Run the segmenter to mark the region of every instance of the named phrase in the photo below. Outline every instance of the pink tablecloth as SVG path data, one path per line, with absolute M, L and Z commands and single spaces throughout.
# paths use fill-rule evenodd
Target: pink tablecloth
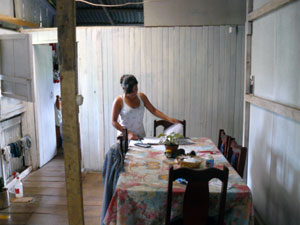
M 154 224 L 164 224 L 166 209 L 166 205 L 169 163 L 164 154 L 164 146 L 159 145 L 150 147 L 149 149 L 132 146 L 126 156 L 125 163 L 125 171 L 120 176 L 115 193 L 110 203 L 104 222 L 107 224 L 127 224 L 141 225 Z M 212 154 L 215 162 L 215 167 L 222 168 L 225 164 L 229 169 L 229 178 L 227 194 L 225 218 L 226 224 L 237 224 L 250 225 L 254 224 L 253 213 L 252 198 L 250 190 L 237 173 L 230 165 L 211 140 L 207 138 L 193 138 L 195 145 L 188 145 L 180 146 L 188 152 L 194 150 L 200 156 L 204 157 L 208 154 Z M 209 187 L 210 191 L 210 209 L 209 214 L 212 216 L 217 215 L 217 210 L 216 206 L 221 192 L 221 182 L 217 180 L 213 179 L 210 183 Z M 185 185 L 179 183 L 174 185 L 173 190 L 177 194 L 173 197 L 172 216 L 182 215 L 182 204 Z

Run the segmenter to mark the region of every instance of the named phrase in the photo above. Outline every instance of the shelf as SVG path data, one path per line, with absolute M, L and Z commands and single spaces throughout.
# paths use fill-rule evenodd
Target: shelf
M 12 17 L 6 15 L 0 14 L 0 21 L 1 21 L 12 24 L 20 26 L 23 26 L 31 28 L 38 28 L 41 27 L 37 24 L 32 23 L 18 18 Z

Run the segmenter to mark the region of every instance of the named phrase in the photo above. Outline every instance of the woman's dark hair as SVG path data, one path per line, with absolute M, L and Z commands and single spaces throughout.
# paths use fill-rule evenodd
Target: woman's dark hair
M 125 94 L 129 94 L 132 93 L 133 87 L 138 84 L 138 82 L 134 75 L 123 75 L 120 80 L 120 83 L 125 92 Z

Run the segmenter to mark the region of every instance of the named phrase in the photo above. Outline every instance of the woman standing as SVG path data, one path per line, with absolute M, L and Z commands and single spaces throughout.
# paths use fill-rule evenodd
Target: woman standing
M 138 82 L 134 75 L 122 75 L 120 82 L 123 89 L 124 93 L 116 98 L 114 101 L 112 111 L 112 125 L 121 133 L 125 127 L 128 131 L 128 140 L 136 140 L 142 138 L 146 136 L 143 123 L 144 112 L 144 108 L 148 109 L 152 114 L 164 120 L 166 120 L 172 123 L 179 123 L 180 121 L 176 119 L 167 116 L 154 107 L 150 102 L 145 94 L 141 92 L 138 92 Z M 120 115 L 120 122 L 118 122 L 118 118 Z

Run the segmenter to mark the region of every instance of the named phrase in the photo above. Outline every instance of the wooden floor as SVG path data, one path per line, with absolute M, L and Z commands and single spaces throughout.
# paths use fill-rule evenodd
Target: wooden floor
M 67 206 L 65 184 L 65 173 L 63 155 L 57 156 L 50 162 L 40 169 L 31 173 L 23 181 L 22 179 L 24 190 L 24 197 L 33 197 L 33 201 L 30 203 L 11 203 L 10 207 L 6 209 L 0 210 L 0 224 L 10 224 L 47 225 L 61 225 L 68 224 L 67 211 Z M 100 215 L 102 200 L 103 188 L 102 177 L 101 173 L 88 173 L 83 176 L 84 215 L 86 225 L 100 225 Z

